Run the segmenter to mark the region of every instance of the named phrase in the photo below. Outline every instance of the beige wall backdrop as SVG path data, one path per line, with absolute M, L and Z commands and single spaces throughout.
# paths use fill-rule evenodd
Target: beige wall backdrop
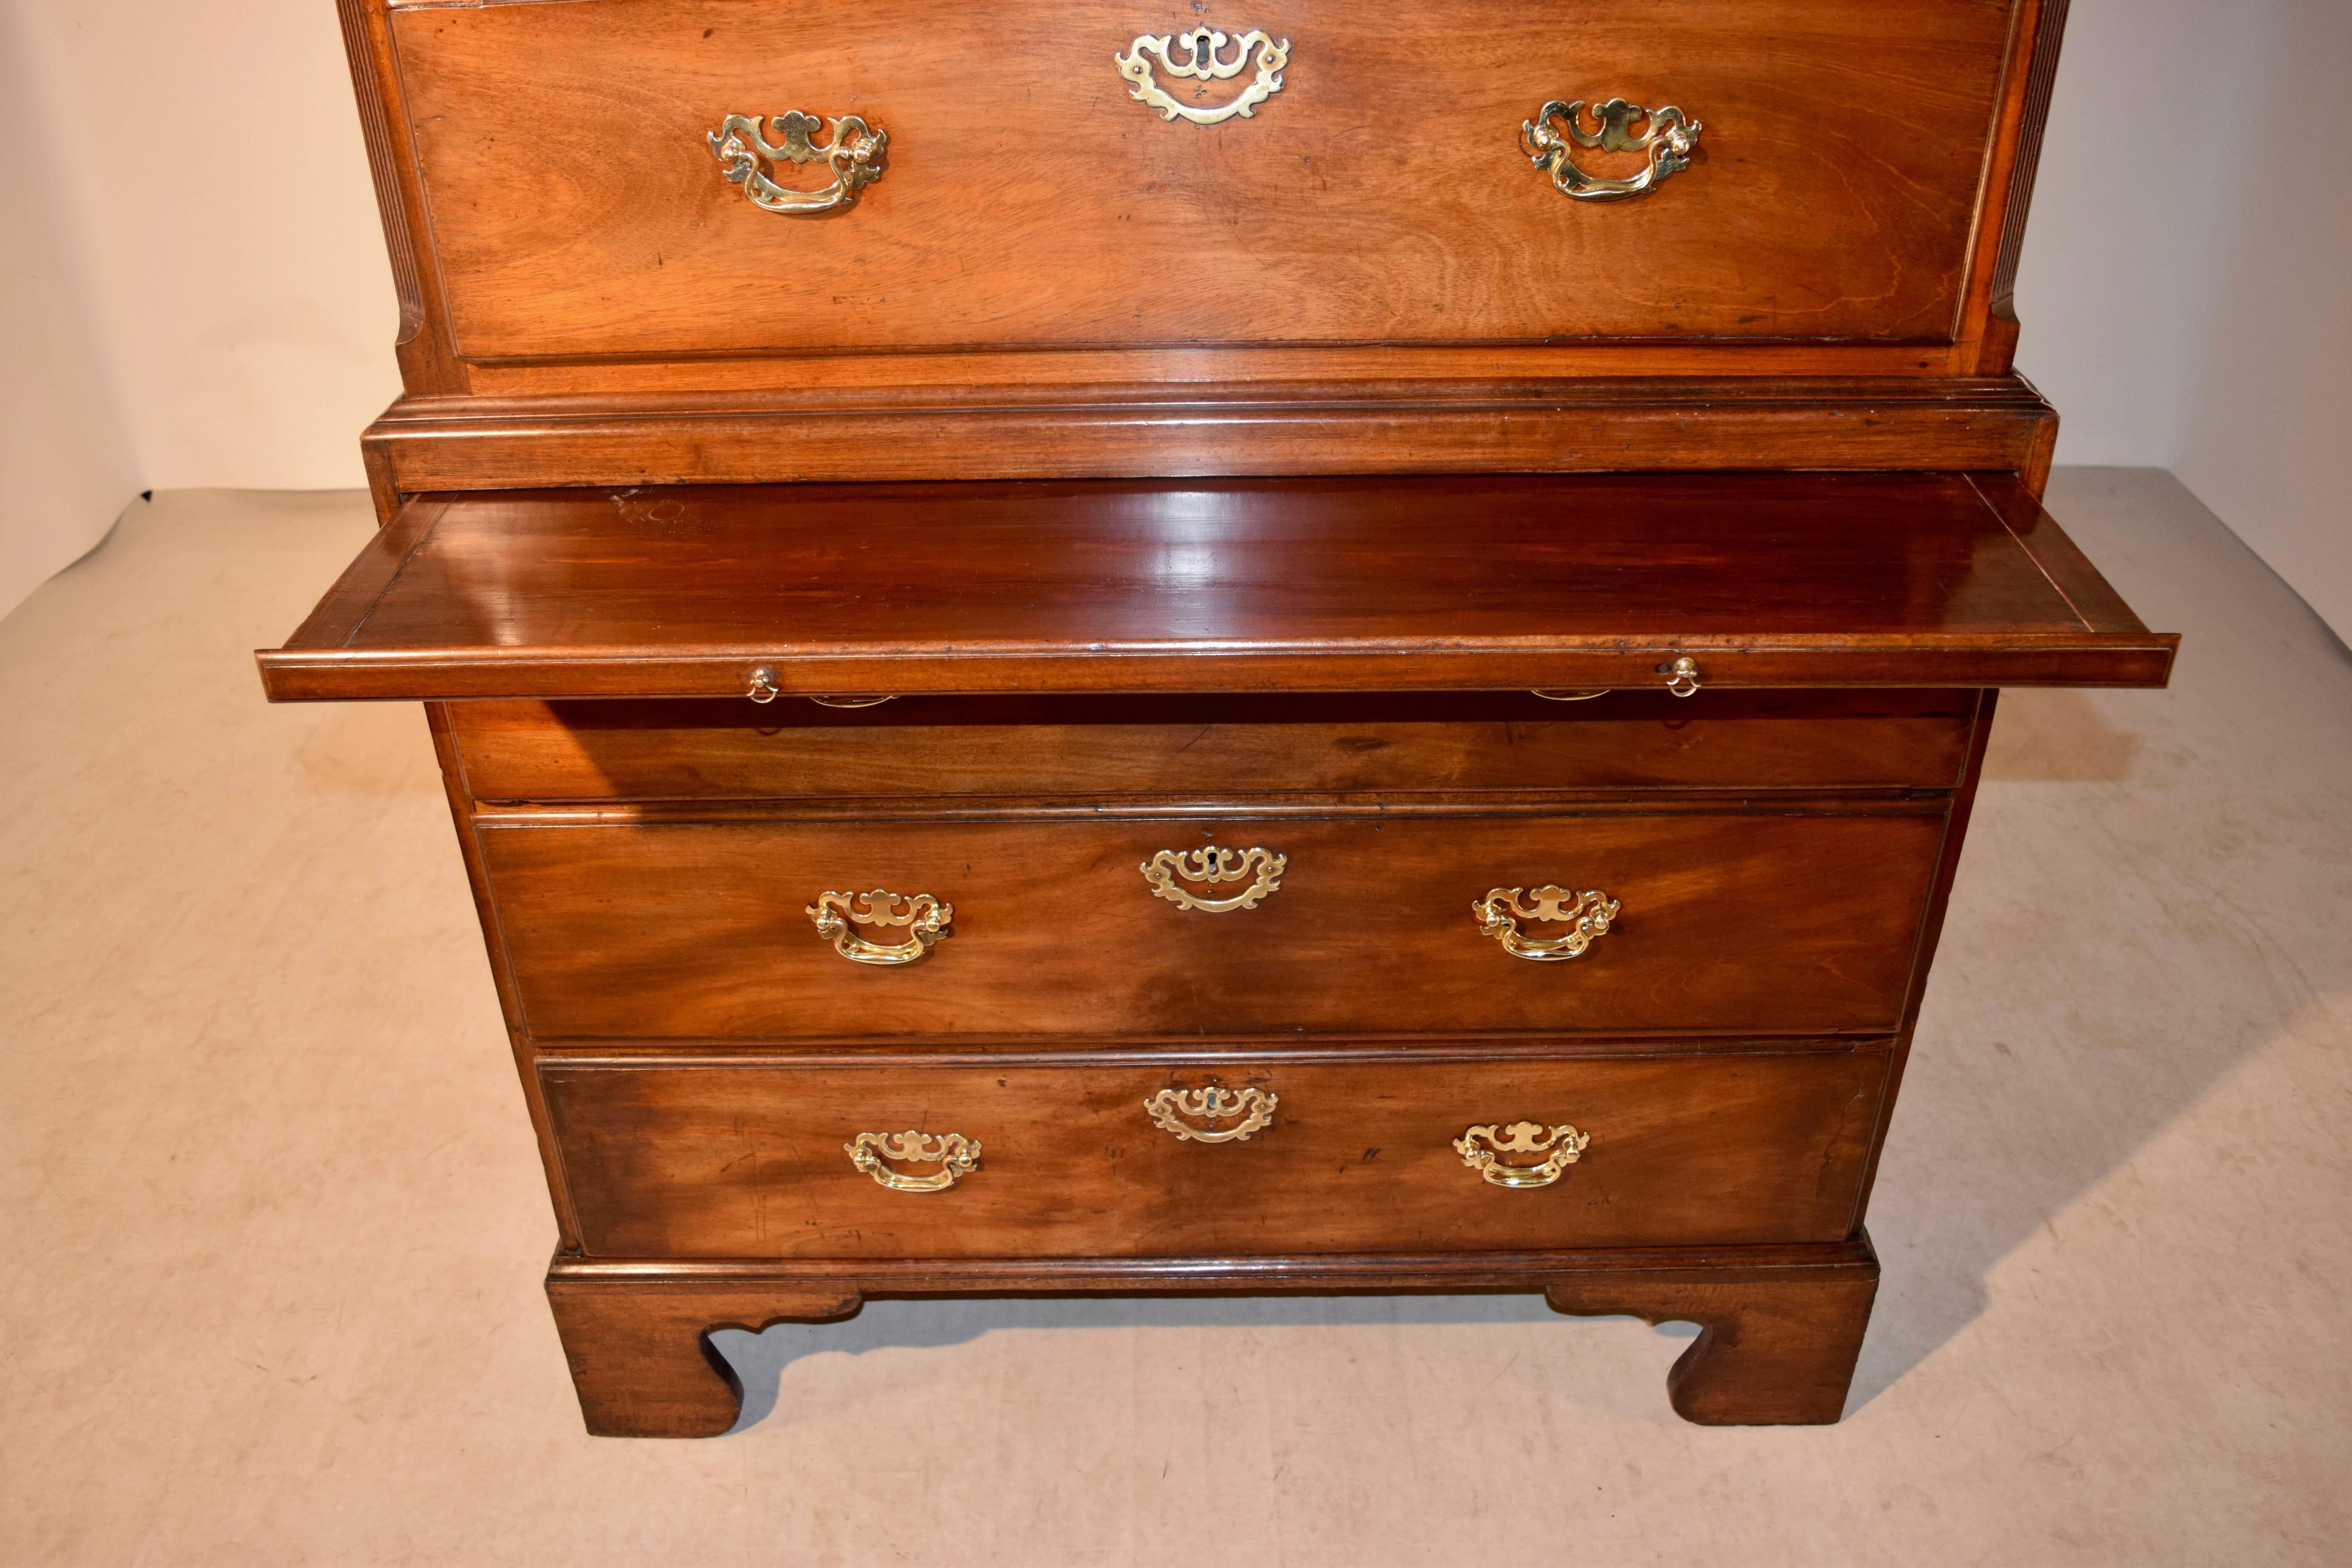
M 361 484 L 356 433 L 398 391 L 390 352 L 395 312 L 332 0 L 0 0 L 0 612 L 94 544 L 139 489 L 155 487 L 329 488 Z M 2352 634 L 2352 227 L 2351 0 L 2074 0 L 2020 291 L 2024 368 L 2065 412 L 2060 461 L 2170 467 L 2344 634 Z
M 2352 0 L 2074 0 L 2018 289 L 2021 368 L 2063 411 L 2059 462 L 2168 467 L 2265 559 L 2348 641 L 2352 641 Z
M 159 487 L 341 488 L 363 483 L 354 438 L 399 388 L 390 353 L 397 315 L 333 0 L 0 0 L 0 166 L 8 184 L 0 326 L 0 611 L 94 544 L 140 489 Z

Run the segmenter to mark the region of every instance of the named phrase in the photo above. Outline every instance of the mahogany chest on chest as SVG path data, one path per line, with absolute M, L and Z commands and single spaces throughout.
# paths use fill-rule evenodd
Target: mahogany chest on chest
M 547 1287 L 592 1431 L 672 1436 L 726 1431 L 740 1398 L 706 1331 L 849 1314 L 867 1297 L 1064 1292 L 1501 1290 L 1703 1326 L 1670 1380 L 1675 1409 L 1705 1423 L 1836 1420 L 1879 1275 L 1863 1225 L 2001 685 L 2162 685 L 2178 639 L 2146 629 L 2039 506 L 2056 416 L 2011 369 L 2011 289 L 2063 19 L 2062 0 L 1715 0 L 898 4 L 896 0 L 342 0 L 342 16 L 399 294 L 404 395 L 363 438 L 383 528 L 287 645 L 258 656 L 273 700 L 421 700 L 438 751 L 560 1231 Z

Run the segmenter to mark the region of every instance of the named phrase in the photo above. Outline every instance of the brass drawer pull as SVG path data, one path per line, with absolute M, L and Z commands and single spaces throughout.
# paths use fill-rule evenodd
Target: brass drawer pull
M 1696 694 L 1701 688 L 1701 672 L 1695 659 L 1686 655 L 1656 667 L 1657 672 L 1668 676 L 1668 689 L 1675 697 L 1685 699 Z
M 1212 1143 L 1247 1140 L 1255 1132 L 1273 1124 L 1279 1096 L 1250 1087 L 1233 1091 L 1212 1086 L 1193 1090 L 1162 1089 L 1142 1102 L 1153 1123 L 1181 1140 Z M 1221 1131 L 1210 1131 L 1192 1125 L 1182 1118 L 1188 1117 L 1214 1121 L 1239 1115 L 1244 1119 L 1235 1126 Z
M 1568 1165 L 1577 1163 L 1590 1142 L 1590 1136 L 1567 1123 L 1548 1128 L 1538 1123 L 1524 1121 L 1499 1128 L 1493 1124 L 1471 1127 L 1452 1144 L 1467 1167 L 1478 1171 L 1485 1182 L 1506 1188 L 1528 1189 L 1546 1187 L 1559 1181 Z M 1540 1153 L 1549 1157 L 1533 1166 L 1505 1163 L 1501 1154 Z
M 900 1192 L 935 1192 L 952 1187 L 961 1177 L 971 1173 L 981 1164 L 982 1144 L 954 1132 L 931 1137 L 915 1129 L 894 1134 L 861 1132 L 843 1146 L 854 1166 L 885 1187 Z M 886 1159 L 916 1163 L 940 1163 L 942 1167 L 935 1175 L 908 1176 L 884 1163 Z
M 1595 889 L 1572 895 L 1555 884 L 1532 890 L 1498 888 L 1473 902 L 1472 910 L 1482 934 L 1495 939 L 1511 955 L 1538 962 L 1563 962 L 1581 956 L 1598 938 L 1607 934 L 1620 911 L 1620 902 Z M 1520 935 L 1517 921 L 1573 922 L 1573 930 L 1558 939 L 1537 939 Z M 1532 905 L 1521 902 L 1523 894 L 1533 900 Z
M 925 893 L 903 898 L 884 889 L 861 895 L 827 891 L 805 910 L 821 937 L 832 941 L 837 953 L 856 963 L 879 965 L 908 964 L 923 958 L 940 937 L 946 935 L 953 916 L 952 906 Z M 851 923 L 860 925 L 908 928 L 910 940 L 898 945 L 870 942 L 851 930 Z
M 1286 868 L 1286 857 L 1258 847 L 1234 851 L 1212 846 L 1195 851 L 1160 850 L 1139 867 L 1154 895 L 1184 908 L 1213 912 L 1250 909 L 1280 886 L 1280 879 Z M 1253 885 L 1234 898 L 1220 900 L 1204 899 L 1178 885 L 1178 879 L 1217 885 L 1238 881 L 1249 878 Z
M 796 110 L 772 117 L 769 122 L 781 142 L 772 144 L 762 133 L 760 117 L 730 113 L 707 139 L 727 181 L 742 186 L 748 200 L 766 211 L 814 215 L 849 205 L 862 187 L 881 177 L 880 160 L 887 145 L 887 132 L 855 115 L 827 120 Z M 784 163 L 806 163 L 822 160 L 834 176 L 828 184 L 817 190 L 801 190 L 779 184 L 761 169 Z M 828 142 L 821 147 L 811 137 L 821 124 L 828 128 Z
M 1680 109 L 1667 105 L 1652 111 L 1621 99 L 1611 99 L 1591 110 L 1597 131 L 1583 129 L 1584 100 L 1545 102 L 1533 120 L 1522 122 L 1521 147 L 1538 167 L 1547 171 L 1559 192 L 1582 202 L 1617 200 L 1641 195 L 1686 166 L 1703 129 L 1701 122 L 1686 118 Z M 1638 175 L 1621 179 L 1602 178 L 1587 173 L 1573 163 L 1572 147 L 1648 153 L 1648 164 Z M 1629 123 L 1638 118 L 1647 122 L 1639 136 L 1631 132 Z M 1554 125 L 1565 126 L 1565 137 Z
M 1231 39 L 1234 52 L 1229 61 L 1218 57 L 1229 41 L 1226 34 L 1203 26 L 1175 36 L 1139 35 L 1125 54 L 1113 54 L 1119 74 L 1130 83 L 1130 97 L 1159 111 L 1171 123 L 1180 117 L 1198 125 L 1213 125 L 1232 117 L 1254 117 L 1254 108 L 1281 89 L 1290 41 L 1276 41 L 1256 28 Z M 1200 108 L 1181 102 L 1157 84 L 1151 57 L 1172 79 L 1228 80 L 1240 74 L 1255 47 L 1255 76 L 1235 99 L 1215 108 Z M 1170 51 L 1181 47 L 1183 63 L 1178 64 Z

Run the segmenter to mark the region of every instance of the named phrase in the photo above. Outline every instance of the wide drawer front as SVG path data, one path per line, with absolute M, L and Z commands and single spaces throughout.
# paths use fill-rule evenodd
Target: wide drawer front
M 891 0 L 578 0 L 570 4 L 399 7 L 392 33 L 457 352 L 478 359 L 1164 343 L 1536 342 L 1592 338 L 1951 340 L 2013 22 L 2011 4 L 1856 0 L 1706 0 L 1631 6 L 1615 0 L 1402 3 L 1373 9 L 1319 0 L 1222 5 L 1195 45 L 1200 7 L 1142 0 L 943 5 Z M 1580 171 L 1647 188 L 1569 194 Z M 1190 119 L 1264 94 L 1213 125 Z
M 1953 788 L 1958 782 L 1977 699 L 1972 690 L 1704 691 L 1685 701 L 1662 692 L 1612 692 L 1580 701 L 1500 692 L 1280 697 L 909 698 L 849 710 L 787 697 L 762 707 L 738 699 L 695 701 L 478 701 L 449 705 L 446 720 L 472 794 L 486 801 L 677 798 L 871 799 L 879 789 L 904 796 L 1252 796 L 1268 793 L 1555 792 L 1580 788 Z
M 1848 1234 L 1889 1058 L 1882 1042 L 1850 1049 L 1708 1055 L 1339 1064 L 1268 1058 L 1207 1068 L 1151 1065 L 678 1065 L 543 1062 L 541 1076 L 583 1248 L 593 1256 L 667 1258 L 1225 1255 L 1830 1241 Z
M 1897 1026 L 1945 821 L 1940 811 L 1842 816 L 1719 814 L 1014 821 L 740 822 L 518 825 L 479 819 L 491 893 L 528 1026 L 536 1037 L 777 1038 L 1037 1034 L 1107 1037 L 1482 1030 L 1878 1032 Z M 1519 911 L 1474 903 L 1516 889 Z

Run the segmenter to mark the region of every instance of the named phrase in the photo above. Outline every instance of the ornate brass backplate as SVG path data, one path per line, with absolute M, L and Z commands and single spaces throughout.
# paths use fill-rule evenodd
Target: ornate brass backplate
M 1273 1123 L 1279 1096 L 1247 1086 L 1234 1091 L 1211 1086 L 1196 1089 L 1163 1089 L 1142 1102 L 1153 1123 L 1180 1140 L 1213 1143 L 1245 1140 Z M 1192 1125 L 1185 1118 L 1213 1121 L 1237 1116 L 1243 1119 L 1234 1127 L 1213 1131 Z
M 1522 127 L 1521 147 L 1538 167 L 1546 170 L 1561 194 L 1580 201 L 1620 200 L 1640 195 L 1686 167 L 1704 127 L 1673 105 L 1651 110 L 1620 99 L 1612 99 L 1592 109 L 1596 130 L 1587 131 L 1582 122 L 1586 102 L 1547 101 Z M 1573 163 L 1572 146 L 1612 152 L 1647 153 L 1648 163 L 1637 175 L 1616 180 L 1590 174 Z M 1630 126 L 1637 119 L 1646 121 L 1644 130 L 1636 135 Z
M 1238 851 L 1212 846 L 1192 851 L 1160 850 L 1139 867 L 1154 895 L 1187 909 L 1215 912 L 1250 909 L 1280 886 L 1287 858 L 1258 847 Z M 1214 885 L 1251 879 L 1251 887 L 1231 899 L 1215 900 L 1201 897 L 1178 885 L 1179 879 Z
M 887 146 L 887 132 L 854 115 L 822 121 L 818 117 L 796 110 L 772 117 L 770 122 L 780 141 L 771 143 L 762 133 L 760 117 L 730 113 L 707 139 L 727 181 L 741 185 L 749 201 L 766 211 L 814 215 L 848 205 L 860 189 L 881 176 L 879 163 Z M 821 161 L 828 166 L 833 177 L 829 184 L 816 190 L 800 190 L 778 183 L 761 168 L 783 163 L 804 163 Z M 812 136 L 821 124 L 827 128 L 828 142 L 818 146 Z
M 955 1132 L 931 1136 L 915 1129 L 897 1133 L 861 1132 L 843 1146 L 854 1166 L 885 1187 L 902 1192 L 933 1192 L 947 1189 L 980 1166 L 982 1144 Z M 940 1163 L 941 1171 L 928 1176 L 908 1176 L 883 1163 L 887 1159 L 912 1163 Z
M 926 893 L 902 898 L 884 889 L 863 894 L 826 891 L 803 911 L 811 917 L 820 936 L 833 942 L 836 952 L 856 963 L 881 965 L 905 964 L 922 959 L 940 936 L 951 933 L 947 929 L 953 917 L 953 907 Z M 857 925 L 908 928 L 910 940 L 898 945 L 869 942 L 850 929 L 853 922 Z
M 1512 955 L 1538 962 L 1561 962 L 1582 956 L 1598 938 L 1607 933 L 1620 912 L 1620 902 L 1595 889 L 1572 895 L 1557 885 L 1532 889 L 1496 888 L 1470 906 L 1482 933 L 1496 940 Z M 1521 935 L 1517 923 L 1520 920 L 1573 923 L 1573 929 L 1558 939 L 1536 939 Z
M 1256 28 L 1229 40 L 1226 34 L 1203 26 L 1174 36 L 1139 35 L 1126 53 L 1112 57 L 1120 75 L 1130 83 L 1130 97 L 1161 112 L 1167 121 L 1181 118 L 1200 125 L 1214 124 L 1233 117 L 1253 117 L 1255 106 L 1281 89 L 1290 46 L 1288 39 L 1276 41 Z M 1255 47 L 1255 75 L 1235 98 L 1221 105 L 1207 108 L 1182 101 L 1158 84 L 1152 61 L 1171 79 L 1206 81 L 1233 79 L 1250 61 Z M 1233 52 L 1229 58 L 1220 58 L 1230 40 Z M 1196 89 L 1195 97 L 1203 96 L 1206 89 Z
M 1568 1165 L 1577 1163 L 1589 1143 L 1591 1136 L 1566 1123 L 1548 1128 L 1537 1122 L 1523 1121 L 1498 1128 L 1495 1123 L 1472 1127 L 1452 1143 L 1466 1166 L 1478 1171 L 1486 1183 L 1508 1188 L 1527 1189 L 1549 1186 L 1559 1179 Z M 1548 1156 L 1542 1163 L 1531 1165 L 1507 1164 L 1499 1156 L 1518 1153 L 1540 1153 Z

